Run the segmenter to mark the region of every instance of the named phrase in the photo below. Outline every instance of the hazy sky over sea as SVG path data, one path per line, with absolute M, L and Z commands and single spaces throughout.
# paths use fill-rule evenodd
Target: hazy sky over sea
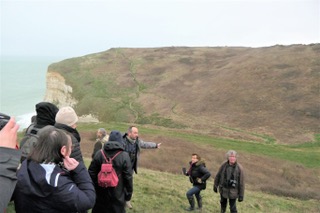
M 243 46 L 254 47 L 279 45 L 320 43 L 320 0 L 188 0 L 81 0 L 40 0 L 36 1 L 30 0 L 1 0 L 1 56 L 51 56 L 65 58 L 80 56 L 107 50 L 114 47 L 155 47 L 178 46 Z

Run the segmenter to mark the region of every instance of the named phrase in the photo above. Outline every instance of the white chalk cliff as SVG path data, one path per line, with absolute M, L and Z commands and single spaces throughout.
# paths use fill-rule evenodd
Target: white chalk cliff
M 64 77 L 60 74 L 56 72 L 47 72 L 46 79 L 46 92 L 45 94 L 44 101 L 50 102 L 56 104 L 59 108 L 65 106 L 69 106 L 73 107 L 76 103 L 77 105 L 77 100 L 72 97 L 72 87 L 66 84 Z
M 78 102 L 72 95 L 73 90 L 71 86 L 66 84 L 65 79 L 62 75 L 56 72 L 51 71 L 46 73 L 46 90 L 45 94 L 44 101 L 53 103 L 60 108 L 64 106 L 69 106 L 74 107 Z M 99 120 L 95 118 L 91 115 L 83 115 L 79 117 L 79 122 L 99 122 Z

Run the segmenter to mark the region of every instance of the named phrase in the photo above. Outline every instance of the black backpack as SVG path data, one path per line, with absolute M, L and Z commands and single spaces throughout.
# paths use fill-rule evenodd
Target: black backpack
M 20 143 L 20 149 L 22 153 L 21 158 L 21 162 L 25 160 L 34 147 L 38 140 L 39 136 L 37 134 L 39 130 L 38 128 L 33 127 L 32 130 L 23 137 Z

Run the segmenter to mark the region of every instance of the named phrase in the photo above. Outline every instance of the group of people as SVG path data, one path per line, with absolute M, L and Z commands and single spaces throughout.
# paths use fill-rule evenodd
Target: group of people
M 233 150 L 229 150 L 226 154 L 227 159 L 220 167 L 216 175 L 214 180 L 213 191 L 220 194 L 220 201 L 221 213 L 225 213 L 229 199 L 229 205 L 231 213 L 237 213 L 236 200 L 242 202 L 244 198 L 244 191 L 245 187 L 244 180 L 244 172 L 242 166 L 237 161 L 237 152 Z M 191 157 L 191 161 L 189 163 L 190 166 L 188 170 L 184 167 L 182 171 L 184 175 L 189 176 L 190 181 L 193 187 L 187 191 L 186 196 L 189 202 L 190 206 L 185 210 L 190 211 L 195 211 L 195 201 L 194 197 L 196 198 L 199 210 L 202 210 L 202 198 L 200 194 L 202 190 L 206 189 L 206 182 L 211 175 L 211 174 L 206 167 L 205 161 L 198 154 L 194 153 Z
M 9 201 L 13 199 L 16 212 L 87 212 L 90 208 L 93 212 L 125 212 L 125 207 L 133 208 L 130 202 L 133 191 L 133 171 L 137 172 L 138 161 L 141 148 L 160 148 L 161 143 L 145 142 L 138 138 L 138 127 L 130 126 L 127 132 L 123 135 L 118 131 L 111 131 L 109 138 L 103 128 L 99 129 L 97 134 L 98 138 L 95 151 L 92 155 L 92 161 L 88 169 L 85 167 L 80 147 L 81 138 L 77 128 L 78 117 L 73 108 L 68 106 L 59 109 L 54 104 L 47 102 L 39 102 L 35 107 L 37 113 L 33 122 L 27 130 L 20 143 L 20 149 L 17 142 L 17 132 L 19 127 L 12 117 L 1 131 L 0 136 L 1 142 L 0 146 L 1 180 L 0 193 L 6 196 L 1 196 L 0 213 L 4 212 Z M 98 186 L 97 177 L 103 163 L 102 152 L 110 157 L 118 150 L 122 151 L 113 162 L 114 167 L 120 179 L 119 184 L 114 188 L 105 188 Z
M 0 213 L 4 212 L 9 201 L 13 199 L 16 212 L 86 212 L 92 208 L 92 213 L 113 212 L 126 212 L 125 208 L 133 208 L 130 201 L 133 193 L 133 173 L 137 174 L 139 158 L 141 149 L 159 149 L 162 143 L 147 142 L 140 140 L 137 126 L 130 126 L 124 136 L 117 130 L 111 131 L 109 136 L 104 128 L 97 129 L 97 138 L 92 155 L 92 160 L 88 168 L 84 164 L 80 146 L 81 137 L 77 129 L 78 116 L 72 107 L 63 107 L 59 109 L 54 104 L 47 102 L 41 102 L 36 105 L 37 114 L 34 121 L 27 130 L 19 149 L 17 141 L 17 132 L 19 127 L 12 117 L 0 132 L 0 166 L 1 182 L 0 191 L 1 196 L 0 203 Z M 215 193 L 219 190 L 221 197 L 221 212 L 225 212 L 228 198 L 231 212 L 237 212 L 235 203 L 235 199 L 242 201 L 244 192 L 243 171 L 241 165 L 236 162 L 236 152 L 231 150 L 227 154 L 227 162 L 222 165 L 215 179 L 214 188 Z M 204 162 L 198 154 L 193 154 L 189 169 L 184 169 L 184 174 L 190 177 L 193 187 L 186 193 L 190 206 L 187 210 L 191 211 L 195 209 L 194 194 L 197 200 L 198 208 L 202 209 L 202 199 L 200 195 L 201 190 L 206 189 L 206 181 L 211 175 L 205 166 Z M 119 178 L 119 184 L 113 188 L 105 188 L 98 185 L 98 175 L 104 162 L 104 155 L 111 158 L 120 151 L 120 152 L 112 162 L 114 168 Z M 36 135 L 36 142 L 28 146 L 30 134 Z M 21 151 L 28 152 L 25 158 L 21 159 Z M 22 149 L 25 145 L 29 149 Z
M 124 212 L 124 207 L 132 208 L 131 199 L 133 191 L 132 180 L 134 171 L 137 174 L 138 163 L 141 149 L 155 149 L 160 148 L 161 144 L 162 143 L 146 142 L 140 139 L 138 129 L 136 126 L 130 126 L 125 134 L 123 135 L 118 131 L 111 131 L 109 137 L 104 127 L 97 130 L 97 138 L 92 155 L 92 161 L 88 170 L 96 188 L 97 194 L 96 204 L 92 210 L 92 212 L 104 212 L 104 209 L 114 209 L 110 212 Z M 119 151 L 124 151 L 112 161 L 119 178 L 119 185 L 114 189 L 112 188 L 106 189 L 98 185 L 97 176 L 100 171 L 101 165 L 104 161 L 103 154 L 100 150 L 103 150 L 110 159 Z M 108 140 L 104 140 L 107 136 Z M 110 200 L 110 202 L 106 202 L 106 200 Z

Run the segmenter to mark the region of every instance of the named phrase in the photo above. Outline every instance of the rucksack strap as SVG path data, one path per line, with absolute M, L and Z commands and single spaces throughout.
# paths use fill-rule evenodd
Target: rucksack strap
M 104 158 L 107 163 L 111 163 L 114 158 L 119 155 L 122 151 L 122 150 L 118 152 L 109 160 L 108 159 L 105 154 L 102 148 L 101 151 L 101 152 Z

